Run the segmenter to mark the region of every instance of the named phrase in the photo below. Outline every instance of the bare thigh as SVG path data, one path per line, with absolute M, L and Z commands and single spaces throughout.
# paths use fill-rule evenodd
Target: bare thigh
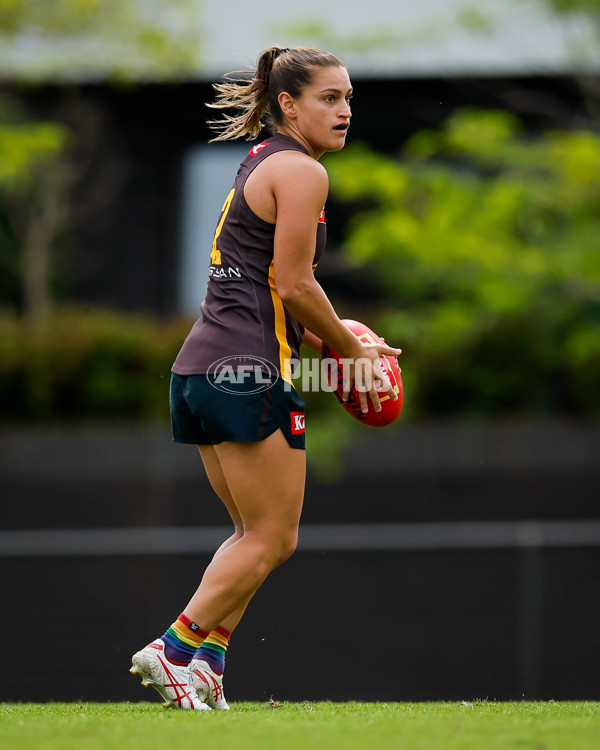
M 234 511 L 241 519 L 245 532 L 254 530 L 259 526 L 271 525 L 276 528 L 285 529 L 298 528 L 304 497 L 306 466 L 305 451 L 291 448 L 282 432 L 278 430 L 264 440 L 251 443 L 225 442 L 214 446 L 233 505 Z
M 198 446 L 211 486 L 226 507 L 233 522 L 238 536 L 260 524 L 267 522 L 285 527 L 298 527 L 304 497 L 306 466 L 305 451 L 291 448 L 281 431 L 277 431 L 265 440 L 252 443 L 225 442 L 217 445 L 202 445 Z

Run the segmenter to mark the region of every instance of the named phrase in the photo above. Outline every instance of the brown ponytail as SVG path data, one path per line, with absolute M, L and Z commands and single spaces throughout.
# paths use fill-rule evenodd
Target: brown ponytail
M 314 48 L 286 48 L 274 46 L 261 53 L 251 79 L 242 70 L 226 74 L 224 83 L 212 84 L 217 93 L 214 103 L 206 105 L 215 109 L 237 109 L 239 114 L 226 114 L 220 119 L 207 122 L 209 126 L 218 134 L 212 141 L 233 140 L 244 136 L 248 140 L 256 139 L 265 124 L 274 132 L 283 119 L 278 100 L 279 95 L 283 90 L 296 98 L 300 96 L 303 88 L 312 81 L 312 70 L 317 67 L 344 66 L 341 61 L 329 53 Z

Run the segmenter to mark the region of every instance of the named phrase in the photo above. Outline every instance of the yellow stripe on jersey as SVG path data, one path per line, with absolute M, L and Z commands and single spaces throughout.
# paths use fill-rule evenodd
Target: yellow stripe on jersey
M 275 332 L 279 345 L 280 370 L 283 380 L 293 385 L 291 374 L 290 360 L 292 356 L 291 348 L 287 340 L 287 335 L 285 315 L 285 310 L 276 288 L 274 274 L 274 259 L 269 266 L 269 283 L 275 316 Z
M 221 265 L 222 262 L 221 257 L 221 252 L 217 246 L 217 241 L 221 233 L 223 226 L 231 205 L 235 192 L 235 188 L 232 188 L 225 201 L 221 210 L 221 215 L 214 235 L 211 254 L 211 264 L 217 265 Z

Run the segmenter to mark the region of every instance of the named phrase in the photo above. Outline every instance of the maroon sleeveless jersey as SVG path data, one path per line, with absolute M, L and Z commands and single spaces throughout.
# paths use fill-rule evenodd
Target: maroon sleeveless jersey
M 298 357 L 304 329 L 285 307 L 277 292 L 274 274 L 274 240 L 275 226 L 259 218 L 249 207 L 244 196 L 244 185 L 253 169 L 272 154 L 286 149 L 309 153 L 302 145 L 288 136 L 278 134 L 254 146 L 241 164 L 232 188 L 224 203 L 214 235 L 206 296 L 201 308 L 202 316 L 194 325 L 175 361 L 172 371 L 180 375 L 205 374 L 211 371 L 211 365 L 227 357 L 247 357 L 267 361 L 272 366 L 261 368 L 270 373 L 274 371 L 285 380 L 291 382 L 287 360 Z M 326 238 L 324 209 L 316 226 L 313 270 L 324 252 Z

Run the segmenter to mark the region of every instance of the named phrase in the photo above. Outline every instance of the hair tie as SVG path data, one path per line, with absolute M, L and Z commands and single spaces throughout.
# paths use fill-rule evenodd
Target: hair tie
M 273 51 L 271 59 L 271 65 L 265 76 L 256 76 L 255 74 L 254 81 L 260 84 L 268 88 L 270 79 L 271 71 L 273 65 L 276 59 L 282 54 L 291 50 L 288 48 L 281 48 Z

